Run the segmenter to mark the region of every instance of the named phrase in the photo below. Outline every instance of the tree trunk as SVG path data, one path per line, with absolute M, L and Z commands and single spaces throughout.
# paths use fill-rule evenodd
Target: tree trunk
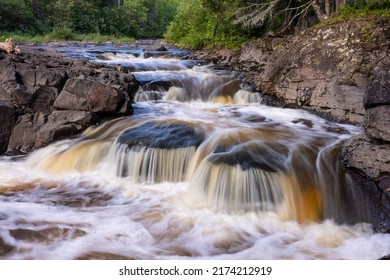
M 330 3 L 331 5 L 330 1 L 332 0 L 325 0 L 325 13 L 327 17 L 329 17 L 331 13 L 331 7 Z
M 345 5 L 347 1 L 348 0 L 336 0 L 336 11 L 339 11 L 341 7 Z
M 318 2 L 318 0 L 313 0 L 312 2 L 312 6 L 317 16 L 320 21 L 328 19 L 328 16 L 322 11 L 320 6 Z

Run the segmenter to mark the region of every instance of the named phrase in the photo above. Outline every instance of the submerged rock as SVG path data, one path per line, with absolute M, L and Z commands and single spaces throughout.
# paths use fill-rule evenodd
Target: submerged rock
M 130 128 L 123 132 L 118 139 L 118 142 L 122 144 L 126 144 L 129 148 L 138 146 L 145 147 L 167 149 L 173 149 L 194 146 L 196 147 L 200 145 L 203 140 L 203 137 L 197 133 L 195 129 L 183 123 L 163 123 L 149 122 L 144 124 Z

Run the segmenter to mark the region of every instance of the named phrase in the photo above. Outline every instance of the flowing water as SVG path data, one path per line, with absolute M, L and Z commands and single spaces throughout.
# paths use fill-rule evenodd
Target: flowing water
M 116 119 L 88 129 L 76 139 L 63 140 L 21 158 L 0 157 L 0 259 L 376 259 L 390 252 L 390 235 L 373 234 L 370 224 L 364 223 L 364 213 L 355 197 L 356 192 L 337 160 L 338 147 L 340 142 L 362 132 L 358 127 L 332 123 L 301 110 L 273 108 L 261 104 L 261 94 L 246 89 L 241 85 L 237 74 L 195 61 L 182 59 L 187 54 L 181 50 L 155 51 L 90 46 L 83 48 L 64 48 L 68 55 L 101 63 L 119 65 L 132 71 L 142 85 L 135 97 L 134 115 Z

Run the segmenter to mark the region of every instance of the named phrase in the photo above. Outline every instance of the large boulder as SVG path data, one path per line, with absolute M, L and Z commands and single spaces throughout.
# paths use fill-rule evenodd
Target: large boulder
M 123 92 L 113 87 L 101 83 L 88 80 L 74 79 L 69 79 L 66 83 L 63 89 L 54 103 L 54 108 L 61 110 L 69 110 L 90 111 L 96 113 L 127 113 L 131 110 L 129 105 L 130 101 L 129 97 Z

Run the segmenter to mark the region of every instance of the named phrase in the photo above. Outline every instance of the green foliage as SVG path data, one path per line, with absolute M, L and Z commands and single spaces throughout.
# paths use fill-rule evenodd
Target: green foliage
M 54 28 L 52 32 L 48 34 L 47 33 L 47 37 L 48 41 L 60 41 L 64 40 L 66 41 L 75 40 L 75 36 L 73 31 L 72 30 L 72 29 L 65 27 L 57 27 L 59 28 Z
M 17 30 L 21 32 L 30 33 L 39 31 L 39 25 L 34 15 L 31 5 L 29 5 L 28 1 L 16 0 L 2 0 L 0 7 L 0 31 L 12 31 Z
M 248 39 L 248 33 L 237 26 L 232 24 L 232 16 L 236 1 L 216 1 L 194 0 L 185 0 L 181 2 L 176 14 L 169 27 L 164 37 L 168 42 L 177 43 L 185 47 L 195 48 L 214 47 L 226 47 L 233 48 L 238 46 L 244 41 Z
M 340 12 L 336 19 L 352 19 L 357 17 L 378 16 L 390 17 L 390 0 L 370 0 L 372 1 L 364 0 L 357 0 L 352 3 L 346 5 L 340 9 Z
M 118 0 L 2 0 L 0 6 L 0 32 L 9 32 L 28 35 L 32 38 L 36 37 L 42 39 L 46 36 L 56 40 L 60 38 L 71 39 L 79 34 L 99 34 L 99 36 L 112 35 L 118 37 L 134 37 L 138 38 L 151 36 L 156 37 L 162 37 L 169 23 L 176 12 L 176 8 L 181 0 L 122 0 L 118 6 Z

